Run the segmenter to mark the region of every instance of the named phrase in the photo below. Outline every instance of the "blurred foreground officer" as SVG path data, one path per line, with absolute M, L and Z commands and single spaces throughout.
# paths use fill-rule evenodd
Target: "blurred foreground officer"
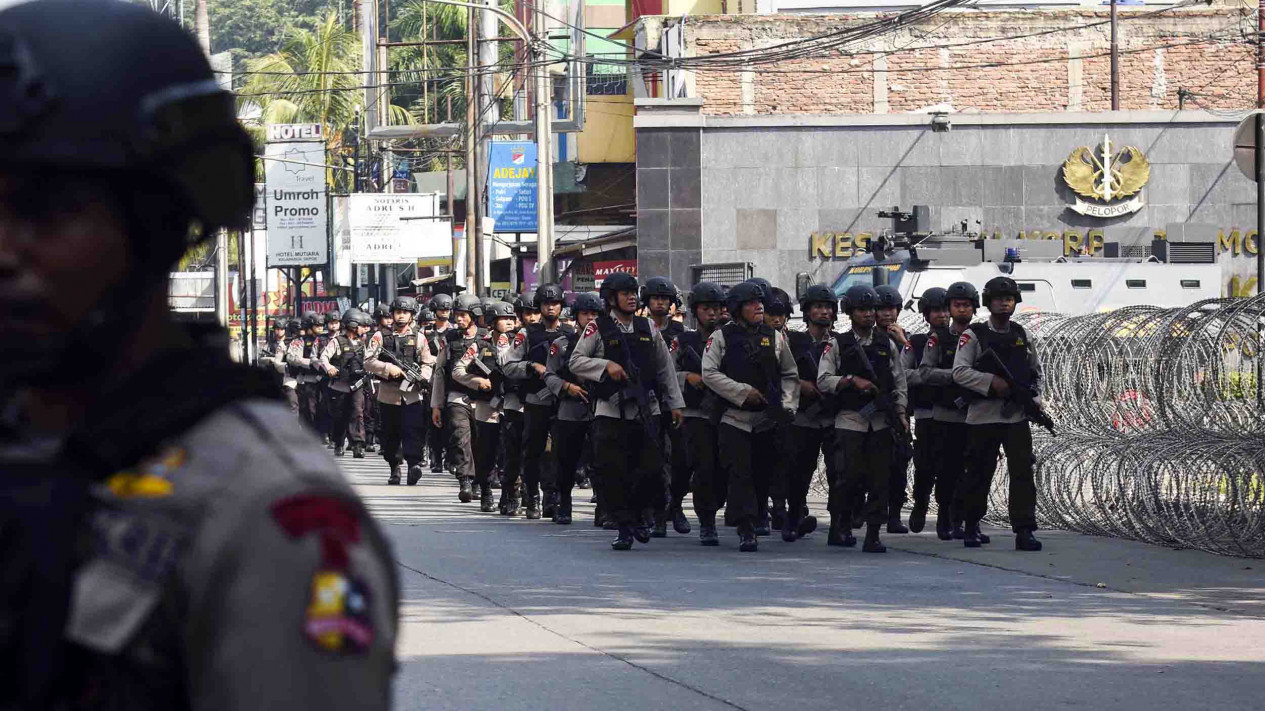
M 1026 331 L 1010 320 L 1021 297 L 1016 282 L 1008 277 L 995 277 L 986 283 L 983 292 L 983 303 L 990 313 L 989 321 L 970 325 L 960 338 L 954 361 L 953 378 L 955 383 L 981 396 L 970 403 L 966 420 L 969 431 L 966 460 L 966 476 L 962 484 L 963 517 L 966 523 L 965 547 L 979 547 L 981 543 L 979 524 L 987 512 L 988 496 L 996 469 L 998 449 L 1004 450 L 1009 477 L 1009 516 L 1015 535 L 1015 548 L 1022 551 L 1040 551 L 1043 545 L 1034 537 L 1036 496 L 1033 467 L 1034 463 L 1030 425 L 1024 407 L 1014 401 L 1014 389 L 1023 388 L 1032 396 L 1039 396 L 1042 377 L 1041 367 Z
M 684 405 L 667 345 L 648 319 L 634 315 L 637 308 L 637 283 L 635 277 L 621 272 L 605 278 L 600 291 L 607 312 L 586 327 L 569 360 L 570 372 L 588 382 L 589 396 L 597 399 L 593 428 L 595 465 L 604 482 L 606 504 L 618 527 L 618 536 L 611 546 L 616 550 L 630 550 L 634 539 L 648 544 L 651 534 L 641 511 L 658 505 L 663 493 L 662 478 L 663 459 L 658 440 L 659 392 L 670 410 L 673 426 L 680 427 Z
M 146 8 L 126 3 L 41 0 L 0 12 L 0 273 L 0 325 L 10 337 L 0 344 L 0 377 L 10 395 L 0 427 L 0 590 L 0 709 L 386 709 L 389 703 L 398 592 L 389 546 L 314 435 L 291 417 L 271 376 L 203 348 L 167 315 L 167 273 L 188 248 L 220 228 L 245 226 L 252 203 L 252 147 L 197 44 L 181 28 Z

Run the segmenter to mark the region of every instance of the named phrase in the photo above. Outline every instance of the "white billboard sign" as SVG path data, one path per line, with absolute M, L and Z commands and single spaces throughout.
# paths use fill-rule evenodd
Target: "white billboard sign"
M 265 148 L 266 200 L 268 245 L 268 267 L 324 265 L 328 260 L 328 220 L 325 169 L 325 147 L 323 142 L 279 142 L 267 144 Z
M 438 217 L 439 203 L 437 194 L 361 194 L 350 195 L 349 212 L 351 262 L 359 264 L 370 263 L 406 263 L 421 259 L 451 256 L 452 246 L 451 221 L 446 217 Z
M 322 124 L 267 124 L 267 142 L 313 141 L 324 142 L 323 128 Z

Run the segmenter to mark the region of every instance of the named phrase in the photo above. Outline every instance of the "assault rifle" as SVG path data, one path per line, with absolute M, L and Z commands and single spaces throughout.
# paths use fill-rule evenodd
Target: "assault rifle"
M 794 413 L 783 406 L 780 378 L 770 378 L 766 381 L 761 393 L 766 401 L 766 405 L 757 409 L 764 411 L 776 425 L 783 425 L 791 423 L 794 419 Z M 744 357 L 749 361 L 755 364 L 757 370 L 761 370 L 760 347 L 756 345 L 752 339 L 747 339 L 744 343 Z
M 504 394 L 504 384 L 505 378 L 504 374 L 499 366 L 495 367 L 490 366 L 476 355 L 472 360 L 470 366 L 482 377 L 489 380 L 492 384 L 490 405 L 494 408 L 499 408 Z
M 726 405 L 723 399 L 718 397 L 709 389 L 704 386 L 702 398 L 699 408 L 705 412 L 709 413 L 709 420 L 713 426 L 718 426 L 723 415 Z M 683 363 L 683 367 L 687 372 L 696 373 L 701 377 L 702 367 L 702 355 L 692 346 L 682 344 L 683 356 L 689 360 Z
M 428 380 L 424 377 L 420 364 L 405 361 L 388 349 L 380 349 L 378 354 L 379 358 L 400 368 L 404 373 L 404 381 L 400 387 L 401 391 L 408 392 L 424 390 L 428 385 Z
M 1009 385 L 1010 394 L 1006 397 L 1007 401 L 1021 406 L 1026 417 L 1033 422 L 1048 430 L 1051 435 L 1056 435 L 1055 428 L 1055 423 L 1048 413 L 1035 401 L 1035 394 L 1031 389 L 1016 382 L 1012 373 L 1003 361 L 991 347 L 981 352 L 980 359 L 991 358 L 1001 371 L 997 374 Z
M 875 399 L 859 411 L 861 415 L 868 418 L 875 411 L 882 412 L 892 437 L 898 457 L 910 457 L 912 453 L 912 442 L 910 433 L 903 420 L 897 412 L 892 392 L 883 390 L 879 377 L 859 341 L 854 335 L 851 346 L 863 365 L 866 372 L 866 378 L 870 380 L 876 390 Z

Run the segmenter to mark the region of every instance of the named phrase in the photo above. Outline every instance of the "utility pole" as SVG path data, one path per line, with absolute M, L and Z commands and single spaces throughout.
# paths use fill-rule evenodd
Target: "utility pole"
M 499 45 L 497 40 L 499 27 L 496 14 L 489 9 L 478 12 L 479 59 L 478 64 L 481 68 L 478 84 L 479 90 L 479 100 L 476 106 L 480 122 L 488 126 L 495 126 L 500 120 L 499 106 L 496 100 L 495 82 L 496 74 L 491 68 L 497 66 Z M 483 232 L 483 226 L 480 218 L 476 248 L 476 282 L 481 295 L 488 286 L 487 274 L 489 263 L 488 245 Z M 486 173 L 490 151 L 491 135 L 490 131 L 480 137 L 476 159 L 476 182 L 478 186 L 486 186 Z M 497 0 L 481 0 L 486 7 L 498 8 Z M 484 210 L 480 209 L 479 213 L 481 218 Z M 479 207 L 483 208 L 480 200 Z
M 538 169 L 537 186 L 537 263 L 540 274 L 539 283 L 551 283 L 555 278 L 553 260 L 553 186 L 552 163 L 551 94 L 548 66 L 544 61 L 544 49 L 547 44 L 547 32 L 546 17 L 538 5 L 534 11 L 534 21 L 536 45 L 533 52 L 532 72 L 535 79 L 534 86 L 536 115 L 535 119 Z
M 478 255 L 476 246 L 480 238 L 477 182 L 476 175 L 477 153 L 478 93 L 476 88 L 474 68 L 477 55 L 475 37 L 477 16 L 474 8 L 468 8 L 467 64 L 467 95 L 466 120 L 467 124 L 465 153 L 467 180 L 465 239 L 466 243 L 466 285 L 469 292 L 477 295 L 479 286 L 477 280 L 476 264 Z
M 1111 108 L 1114 112 L 1119 110 L 1119 57 L 1118 34 L 1118 0 L 1110 0 L 1110 54 Z

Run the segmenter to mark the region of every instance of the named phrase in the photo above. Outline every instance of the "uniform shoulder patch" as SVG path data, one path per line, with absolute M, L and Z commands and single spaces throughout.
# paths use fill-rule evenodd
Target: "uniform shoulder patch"
M 831 352 L 834 342 L 832 338 L 826 342 L 823 348 L 823 356 Z
M 514 341 L 515 348 L 516 347 L 520 346 L 525 342 L 526 338 L 526 330 L 520 330 L 516 335 Z
M 968 330 L 963 332 L 959 339 L 958 344 L 958 349 L 963 347 L 970 342 L 971 338 L 972 331 Z
M 504 347 L 509 345 L 509 338 L 507 334 L 503 333 L 498 335 L 497 344 L 500 347 Z
M 555 356 L 560 353 L 560 349 L 559 345 L 556 341 L 550 345 L 550 355 Z
M 669 344 L 669 349 L 670 353 L 676 353 L 679 349 L 679 338 L 674 337 Z
M 929 348 L 936 347 L 938 344 L 938 336 L 934 334 L 930 334 L 924 347 Z
M 594 335 L 598 333 L 598 328 L 596 322 L 591 321 L 586 327 L 583 334 L 582 338 L 587 338 Z
M 472 344 L 467 349 L 462 357 L 464 359 L 471 359 L 476 356 L 478 351 L 477 346 Z

